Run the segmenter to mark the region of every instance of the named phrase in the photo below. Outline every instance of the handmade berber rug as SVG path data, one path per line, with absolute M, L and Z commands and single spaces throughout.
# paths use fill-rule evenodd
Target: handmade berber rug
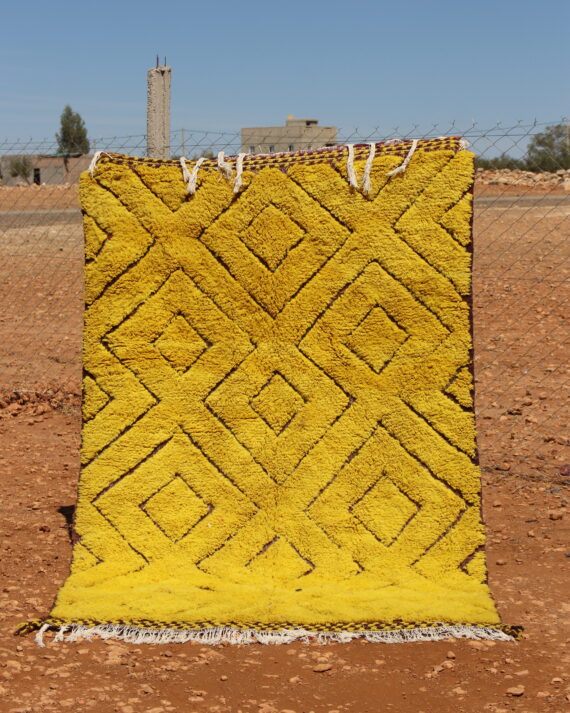
M 56 639 L 117 637 L 136 642 L 187 641 L 280 643 L 310 637 L 344 641 L 359 636 L 387 642 L 457 637 L 516 639 L 519 628 L 502 626 L 487 584 L 474 423 L 470 294 L 473 155 L 455 138 L 343 146 L 295 153 L 162 161 L 99 153 L 80 183 L 86 253 L 82 461 L 71 571 L 48 618 L 23 628 L 57 629 Z

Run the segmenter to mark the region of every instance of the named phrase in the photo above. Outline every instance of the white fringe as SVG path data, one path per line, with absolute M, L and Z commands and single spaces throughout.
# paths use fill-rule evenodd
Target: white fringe
M 396 175 L 405 172 L 406 169 L 416 149 L 418 143 L 418 139 L 414 139 L 411 146 L 409 151 L 403 162 L 396 168 L 386 174 L 390 176 Z
M 464 150 L 468 149 L 470 145 L 470 142 L 467 140 L 462 138 L 462 139 L 459 140 L 459 144 L 461 149 Z
M 191 176 L 186 164 L 187 159 L 183 156 L 181 156 L 179 160 L 181 166 L 183 177 L 184 182 L 187 184 L 187 192 L 189 192 L 188 188 L 188 184 L 190 180 Z
M 232 167 L 231 163 L 225 161 L 224 159 L 225 155 L 224 151 L 219 151 L 217 158 L 217 163 L 218 167 L 222 172 L 226 179 L 230 179 L 232 172 Z
M 373 161 L 375 155 L 376 149 L 376 143 L 369 143 L 369 154 L 365 166 L 363 178 L 363 192 L 365 195 L 369 195 L 371 191 L 371 172 Z
M 354 165 L 354 144 L 345 144 L 348 150 L 347 163 L 347 170 L 349 182 L 350 186 L 356 189 L 358 188 L 358 185 Z
M 38 631 L 35 637 L 35 640 L 38 646 L 42 647 L 46 647 L 43 641 L 43 635 L 45 631 L 46 631 L 50 628 L 50 624 L 43 624 Z
M 109 155 L 107 152 L 103 151 L 96 151 L 93 155 L 92 159 L 88 168 L 88 171 L 92 177 L 94 176 L 94 172 L 98 161 L 102 155 Z
M 238 193 L 242 185 L 243 165 L 244 157 L 248 154 L 244 153 L 239 153 L 236 160 L 236 175 L 234 180 L 233 191 L 234 193 Z
M 188 169 L 186 163 L 187 159 L 181 156 L 179 160 L 182 168 L 183 178 L 186 185 L 186 189 L 188 194 L 194 195 L 196 191 L 198 172 L 201 165 L 206 159 L 203 157 L 198 158 L 191 172 Z
M 443 625 L 431 627 L 385 631 L 329 632 L 317 632 L 301 629 L 295 629 L 278 631 L 242 630 L 229 627 L 217 627 L 198 630 L 150 629 L 121 625 L 104 624 L 91 627 L 82 625 L 62 626 L 58 630 L 53 641 L 75 642 L 81 640 L 91 641 L 95 635 L 102 639 L 117 639 L 134 644 L 155 644 L 182 643 L 190 641 L 214 645 L 223 643 L 236 644 L 260 643 L 265 644 L 286 644 L 296 641 L 308 642 L 313 641 L 323 644 L 334 642 L 348 642 L 358 638 L 363 638 L 372 643 L 400 643 L 424 641 L 435 641 L 452 638 L 465 638 L 479 640 L 514 641 L 513 637 L 499 630 L 485 626 Z M 45 623 L 36 635 L 36 641 L 39 646 L 44 647 L 43 634 L 50 625 Z

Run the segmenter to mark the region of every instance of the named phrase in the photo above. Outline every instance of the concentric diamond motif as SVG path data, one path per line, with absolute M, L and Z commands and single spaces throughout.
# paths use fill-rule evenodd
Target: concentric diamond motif
M 141 508 L 162 531 L 174 542 L 178 541 L 189 532 L 205 517 L 210 513 L 213 507 L 205 503 L 187 484 L 184 479 L 177 475 L 166 485 L 142 504 Z
M 323 435 L 331 424 L 347 406 L 349 397 L 331 378 L 302 355 L 296 346 L 280 341 L 278 350 L 271 341 L 261 341 L 253 352 L 204 399 L 207 407 L 249 452 L 275 482 L 283 484 L 303 457 Z
M 383 477 L 349 509 L 383 544 L 388 545 L 395 541 L 404 528 L 419 510 L 418 506 L 406 495 L 387 477 Z
M 300 187 L 296 182 L 277 169 L 268 167 L 252 177 L 248 187 L 232 205 L 229 210 L 223 210 L 200 235 L 199 240 L 226 268 L 228 272 L 254 300 L 274 319 L 291 299 L 322 267 L 348 238 L 351 231 L 328 210 L 311 197 L 311 191 Z
M 407 340 L 408 336 L 387 314 L 380 306 L 374 306 L 349 336 L 345 343 L 357 356 L 365 362 L 378 374 L 393 357 L 401 345 Z
M 273 272 L 277 269 L 289 251 L 299 243 L 305 235 L 305 231 L 289 217 L 279 210 L 273 205 L 269 205 L 260 213 L 256 217 L 240 235 L 241 239 L 254 254 L 264 263 L 267 268 Z
M 178 372 L 186 372 L 207 349 L 210 345 L 196 332 L 183 316 L 177 314 L 154 343 L 160 352 Z
M 252 408 L 270 427 L 277 434 L 281 433 L 304 404 L 304 399 L 284 378 L 280 373 L 276 372 L 249 403 Z

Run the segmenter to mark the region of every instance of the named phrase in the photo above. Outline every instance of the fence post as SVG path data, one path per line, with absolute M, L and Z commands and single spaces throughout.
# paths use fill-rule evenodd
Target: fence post
M 165 159 L 170 158 L 170 102 L 171 80 L 171 67 L 166 65 L 158 66 L 158 62 L 156 67 L 150 69 L 147 73 L 147 157 Z

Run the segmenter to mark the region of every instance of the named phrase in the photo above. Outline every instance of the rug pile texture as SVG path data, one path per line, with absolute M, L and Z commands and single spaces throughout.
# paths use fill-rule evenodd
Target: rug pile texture
M 470 294 L 473 155 L 455 138 L 355 146 L 304 152 L 246 157 L 205 160 L 194 171 L 195 190 L 188 192 L 188 176 L 197 164 L 104 154 L 80 180 L 86 254 L 82 460 L 71 571 L 41 629 L 57 628 L 57 638 L 116 636 L 131 641 L 288 641 L 309 636 L 345 640 L 360 635 L 377 642 L 460 636 L 507 639 L 517 635 L 516 628 L 502 626 L 487 584 L 474 423 Z

